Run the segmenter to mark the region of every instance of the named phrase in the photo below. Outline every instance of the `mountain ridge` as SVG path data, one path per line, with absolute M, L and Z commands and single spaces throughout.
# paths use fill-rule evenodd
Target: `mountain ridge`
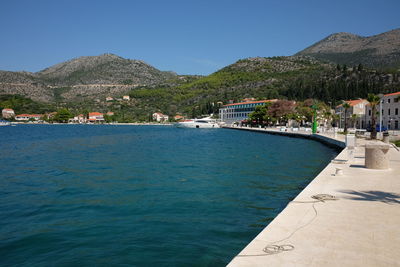
M 294 55 L 304 55 L 313 57 L 322 60 L 328 61 L 332 63 L 354 65 L 362 64 L 372 68 L 400 68 L 400 27 L 386 32 L 371 36 L 360 36 L 355 34 L 343 32 L 339 33 L 335 33 L 330 35 L 302 50 Z
M 37 72 L 20 72 L 0 71 L 0 93 L 5 94 L 19 94 L 31 97 L 33 99 L 47 102 L 56 100 L 56 95 L 59 101 L 60 97 L 67 101 L 73 100 L 74 96 L 93 98 L 106 93 L 111 93 L 115 95 L 121 94 L 127 91 L 127 87 L 146 86 L 162 83 L 177 76 L 176 74 L 168 71 L 161 71 L 148 64 L 141 60 L 126 59 L 110 53 L 106 53 L 98 56 L 84 56 L 71 59 L 67 61 L 56 64 Z M 61 95 L 53 91 L 58 88 L 63 88 Z

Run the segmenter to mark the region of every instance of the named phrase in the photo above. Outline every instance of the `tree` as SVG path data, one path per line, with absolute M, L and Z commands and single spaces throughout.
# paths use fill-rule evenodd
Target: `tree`
M 260 106 L 256 106 L 254 111 L 248 115 L 252 125 L 253 121 L 254 122 L 258 125 L 264 124 L 263 123 L 264 119 L 267 118 L 268 107 L 267 105 L 264 105 Z
M 282 120 L 287 121 L 289 114 L 293 114 L 295 110 L 296 105 L 294 101 L 284 100 L 279 100 L 275 102 L 274 102 L 269 106 L 268 110 L 268 114 L 271 118 L 271 120 L 276 121 L 282 122 Z
M 342 106 L 344 109 L 344 133 L 347 133 L 347 112 L 350 107 L 351 107 L 349 103 L 345 102 L 342 105 Z
M 377 111 L 376 109 L 378 105 L 379 105 L 381 100 L 380 97 L 374 94 L 368 94 L 367 100 L 370 104 L 371 108 L 371 125 L 372 129 L 371 134 L 371 139 L 376 139 L 377 135 L 376 126 L 376 115 Z
M 63 109 L 58 110 L 56 115 L 55 116 L 54 120 L 58 122 L 64 123 L 68 122 L 69 118 L 71 118 L 73 117 L 69 110 L 65 108 L 61 108 Z

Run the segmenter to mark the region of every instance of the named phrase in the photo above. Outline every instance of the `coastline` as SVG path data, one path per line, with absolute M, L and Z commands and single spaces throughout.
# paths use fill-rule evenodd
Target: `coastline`
M 400 215 L 400 152 L 393 148 L 389 149 L 389 156 L 390 168 L 385 170 L 373 170 L 364 168 L 365 152 L 365 140 L 357 139 L 357 145 L 353 152 L 345 147 L 343 135 L 318 134 L 291 132 L 282 132 L 271 129 L 224 127 L 231 129 L 254 131 L 270 134 L 277 134 L 292 137 L 313 139 L 326 144 L 331 144 L 342 150 L 303 190 L 293 201 L 289 202 L 283 211 L 265 228 L 230 262 L 228 266 L 369 266 L 399 266 L 400 258 L 400 230 L 398 226 Z M 318 201 L 311 197 L 319 194 L 328 194 L 335 197 L 335 200 Z M 342 175 L 336 175 L 337 168 L 341 169 Z M 277 246 L 282 246 L 283 250 L 276 251 Z
M 11 122 L 12 125 L 98 125 L 111 125 L 118 126 L 122 125 L 141 126 L 172 126 L 175 124 L 171 123 L 113 123 L 91 124 L 87 123 L 83 124 L 77 123 L 36 123 L 18 122 Z

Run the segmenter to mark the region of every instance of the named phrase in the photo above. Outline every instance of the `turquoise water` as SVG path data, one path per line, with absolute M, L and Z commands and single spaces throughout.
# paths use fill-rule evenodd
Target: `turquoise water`
M 167 126 L 136 126 L 20 125 L 16 127 L 0 127 L 1 142 L 0 147 L 0 266 L 121 266 L 224 266 L 280 212 L 337 153 L 333 150 L 314 141 L 223 129 L 178 129 Z

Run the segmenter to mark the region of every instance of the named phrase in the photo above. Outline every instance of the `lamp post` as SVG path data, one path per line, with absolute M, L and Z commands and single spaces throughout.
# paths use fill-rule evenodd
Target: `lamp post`
M 378 95 L 380 99 L 380 105 L 379 110 L 380 108 L 379 112 L 380 116 L 379 128 L 379 132 L 383 131 L 382 130 L 382 106 L 383 98 L 383 94 L 380 94 Z

